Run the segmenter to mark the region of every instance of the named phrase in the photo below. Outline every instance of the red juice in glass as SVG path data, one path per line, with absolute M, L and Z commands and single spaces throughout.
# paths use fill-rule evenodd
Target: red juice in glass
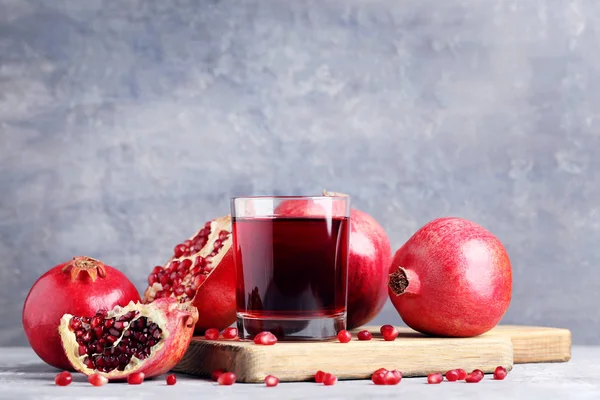
M 281 340 L 323 340 L 335 337 L 338 331 L 345 328 L 347 293 L 347 264 L 349 225 L 345 202 L 342 207 L 333 207 L 335 199 L 323 200 L 324 210 L 319 208 L 307 213 L 305 206 L 296 212 L 287 212 L 283 215 L 276 213 L 281 200 L 266 198 L 273 203 L 271 207 L 267 207 L 261 212 L 253 208 L 251 213 L 239 216 L 234 210 L 233 225 L 233 241 L 237 278 L 237 304 L 238 328 L 241 338 L 250 339 L 260 331 L 269 330 Z M 285 198 L 286 204 L 295 199 Z M 250 198 L 256 203 L 258 198 Z

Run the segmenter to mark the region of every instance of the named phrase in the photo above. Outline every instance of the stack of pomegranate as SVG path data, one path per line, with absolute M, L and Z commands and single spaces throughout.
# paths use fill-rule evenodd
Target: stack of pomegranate
M 31 289 L 23 308 L 23 323 L 27 337 L 34 351 L 47 363 L 63 370 L 76 370 L 90 376 L 119 380 L 131 378 L 136 373 L 149 378 L 165 373 L 180 361 L 194 333 L 203 334 L 210 328 L 223 330 L 235 322 L 235 276 L 230 217 L 224 216 L 207 222 L 189 238 L 175 246 L 171 258 L 163 265 L 154 267 L 147 277 L 148 285 L 142 300 L 134 286 L 125 275 L 115 269 L 89 257 L 79 257 L 51 269 L 37 280 Z M 350 245 L 348 275 L 347 329 L 359 327 L 371 321 L 380 312 L 388 296 L 405 323 L 414 329 L 427 334 L 446 336 L 475 336 L 490 330 L 500 321 L 510 303 L 512 286 L 510 261 L 500 241 L 481 226 L 461 218 L 442 218 L 429 222 L 417 232 L 393 255 L 386 232 L 372 216 L 353 208 L 350 215 Z

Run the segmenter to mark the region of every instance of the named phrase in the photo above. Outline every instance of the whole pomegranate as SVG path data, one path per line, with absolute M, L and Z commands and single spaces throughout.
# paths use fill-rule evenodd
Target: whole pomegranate
M 392 256 L 392 252 L 389 240 L 385 231 L 375 219 L 365 212 L 351 208 L 349 217 L 350 225 L 348 263 L 348 281 L 347 326 L 348 330 L 361 326 L 369 322 L 381 311 L 387 298 L 388 271 Z M 317 215 L 323 211 L 319 211 L 320 205 L 308 199 L 304 201 L 282 202 L 276 210 L 277 215 L 293 215 L 297 216 L 310 215 Z M 346 196 L 346 194 L 323 191 L 323 196 Z M 334 209 L 343 203 L 334 203 Z
M 433 220 L 421 228 L 396 252 L 389 271 L 389 294 L 391 301 L 405 323 L 410 327 L 425 334 L 456 337 L 471 337 L 485 333 L 497 325 L 510 305 L 512 289 L 512 270 L 510 261 L 504 246 L 494 235 L 474 222 L 459 218 L 448 217 Z
M 25 301 L 22 316 L 22 320 L 26 336 L 32 348 L 43 361 L 59 369 L 69 370 L 73 369 L 62 349 L 59 336 L 58 329 L 61 317 L 66 313 L 70 313 L 87 317 L 94 316 L 99 309 L 111 309 L 117 305 L 125 305 L 131 301 L 140 301 L 140 296 L 135 287 L 125 275 L 116 269 L 90 257 L 78 256 L 67 262 L 54 267 L 38 278 L 30 290 Z
M 117 306 L 110 310 L 99 310 L 93 317 L 75 316 L 67 313 L 61 318 L 58 330 L 66 356 L 76 370 L 89 376 L 98 374 L 112 380 L 123 380 L 130 376 L 138 380 L 142 373 L 147 378 L 158 376 L 171 370 L 183 357 L 190 343 L 198 315 L 197 309 L 188 302 L 182 303 L 173 298 L 162 298 L 148 304 L 130 302 L 126 307 Z
M 230 216 L 224 216 L 208 222 L 190 238 L 175 246 L 172 256 L 164 266 L 156 266 L 148 276 L 148 286 L 144 294 L 144 301 L 148 303 L 164 297 L 173 297 L 182 302 L 190 301 L 198 310 L 199 316 L 196 323 L 196 330 L 197 334 L 203 334 L 206 329 L 213 328 L 221 330 L 231 325 L 236 320 L 236 274 L 232 249 L 231 232 L 232 228 Z

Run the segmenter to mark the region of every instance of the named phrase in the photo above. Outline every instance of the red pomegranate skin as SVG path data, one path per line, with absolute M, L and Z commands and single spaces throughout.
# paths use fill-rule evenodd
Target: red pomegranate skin
M 356 209 L 351 209 L 350 218 L 350 250 L 348 260 L 348 284 L 347 329 L 352 329 L 366 324 L 376 317 L 383 307 L 387 299 L 387 288 L 388 278 L 387 273 L 392 257 L 391 246 L 387 234 L 379 223 L 372 217 L 366 213 Z
M 388 236 L 383 228 L 371 215 L 351 207 L 349 219 L 350 223 L 348 265 L 348 274 L 347 329 L 352 329 L 366 324 L 376 317 L 383 307 L 387 299 L 388 272 L 392 257 L 392 251 Z M 276 215 L 313 216 L 326 214 L 322 206 L 308 199 L 304 201 L 282 202 L 276 209 Z M 333 203 L 333 212 L 339 214 L 343 213 L 342 203 Z M 325 196 L 341 194 L 324 192 Z
M 22 321 L 27 338 L 32 348 L 41 359 L 50 365 L 63 370 L 74 370 L 63 351 L 58 330 L 61 317 L 66 313 L 83 316 L 94 316 L 97 310 L 104 309 L 111 309 L 118 305 L 125 306 L 131 301 L 140 301 L 139 293 L 135 287 L 124 274 L 114 268 L 104 264 L 106 277 L 98 276 L 95 281 L 84 271 L 80 272 L 75 279 L 71 281 L 71 271 L 61 271 L 70 261 L 54 267 L 41 276 L 33 285 L 25 301 L 22 316 Z
M 217 268 L 215 268 L 197 292 L 193 300 L 193 305 L 199 310 L 199 317 L 196 323 L 196 334 L 203 334 L 207 329 L 211 328 L 224 329 L 232 324 L 236 319 L 236 274 L 232 247 L 231 246 L 223 257 Z
M 476 223 L 456 217 L 447 217 L 433 220 L 417 231 L 395 254 L 390 269 L 389 294 L 391 301 L 405 323 L 410 327 L 420 332 L 431 335 L 457 337 L 470 337 L 480 335 L 495 327 L 502 318 L 510 305 L 512 290 L 512 269 L 508 254 L 500 241 L 491 233 Z M 392 276 L 400 267 L 404 269 L 408 282 L 408 286 L 403 293 L 398 295 L 394 289 Z

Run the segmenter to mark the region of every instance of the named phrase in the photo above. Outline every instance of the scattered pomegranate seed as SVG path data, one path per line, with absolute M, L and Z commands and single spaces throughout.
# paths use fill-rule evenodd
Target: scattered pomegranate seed
M 318 383 L 322 383 L 323 381 L 323 379 L 326 373 L 323 371 L 320 370 L 315 373 L 315 382 Z
M 495 380 L 503 380 L 507 376 L 507 372 L 506 368 L 502 367 L 503 366 L 498 366 L 495 370 L 493 375 Z
M 427 380 L 428 384 L 439 384 L 442 382 L 443 378 L 442 374 L 438 373 L 432 373 L 427 376 Z
M 383 325 L 380 329 L 380 333 L 381 333 L 385 341 L 394 341 L 397 337 L 399 334 L 398 330 L 393 326 L 391 325 Z
M 460 368 L 455 370 L 458 374 L 458 380 L 464 380 L 466 378 L 467 374 L 465 370 Z
M 88 381 L 91 385 L 96 386 L 102 386 L 106 384 L 110 380 L 101 374 L 95 373 L 88 377 Z
M 279 381 L 280 380 L 276 377 L 272 375 L 267 375 L 264 380 L 267 387 L 274 387 L 278 385 Z
M 220 335 L 220 331 L 218 329 L 214 328 L 210 328 L 205 331 L 205 335 L 204 335 L 206 340 L 216 340 L 218 339 Z
M 445 375 L 446 379 L 450 382 L 454 382 L 458 380 L 459 378 L 459 372 L 456 370 L 449 370 L 451 371 L 447 371 Z
M 145 378 L 145 374 L 142 372 L 134 372 L 127 377 L 127 380 L 128 384 L 134 385 L 138 385 L 142 383 L 143 382 Z
M 351 341 L 352 336 L 350 332 L 346 330 L 342 330 L 338 332 L 337 337 L 340 343 L 347 343 Z
M 224 372 L 218 377 L 217 381 L 219 385 L 233 385 L 236 381 L 236 376 L 234 373 L 230 372 Z
M 228 339 L 234 339 L 238 336 L 238 332 L 237 328 L 231 327 L 229 327 L 224 330 L 222 334 L 223 338 Z
M 166 380 L 167 385 L 175 385 L 177 380 L 176 375 L 174 374 L 169 374 L 171 375 L 167 375 Z
M 217 381 L 220 376 L 227 371 L 223 370 L 224 369 L 217 369 L 211 373 L 211 378 L 213 381 Z
M 390 371 L 385 374 L 385 384 L 388 385 L 396 385 L 401 382 L 402 377 L 401 373 L 396 370 L 392 370 L 394 371 Z
M 383 369 L 379 369 L 373 373 L 371 378 L 372 382 L 376 385 L 385 385 L 386 383 L 386 376 L 388 372 L 388 371 Z
M 71 373 L 67 371 L 64 371 L 56 375 L 54 380 L 56 385 L 59 386 L 67 386 L 72 383 L 72 377 Z
M 372 334 L 367 330 L 363 330 L 359 332 L 358 331 L 357 338 L 362 341 L 367 341 L 372 339 Z
M 323 383 L 325 386 L 329 386 L 333 385 L 337 382 L 337 378 L 335 375 L 328 373 L 326 373 L 323 378 Z
M 255 344 L 268 345 L 274 345 L 278 341 L 276 336 L 270 332 L 268 331 L 264 331 L 259 333 L 255 336 L 254 341 Z
M 483 378 L 483 375 L 482 375 L 475 373 L 471 373 L 466 376 L 465 381 L 468 383 L 476 383 L 480 382 Z

